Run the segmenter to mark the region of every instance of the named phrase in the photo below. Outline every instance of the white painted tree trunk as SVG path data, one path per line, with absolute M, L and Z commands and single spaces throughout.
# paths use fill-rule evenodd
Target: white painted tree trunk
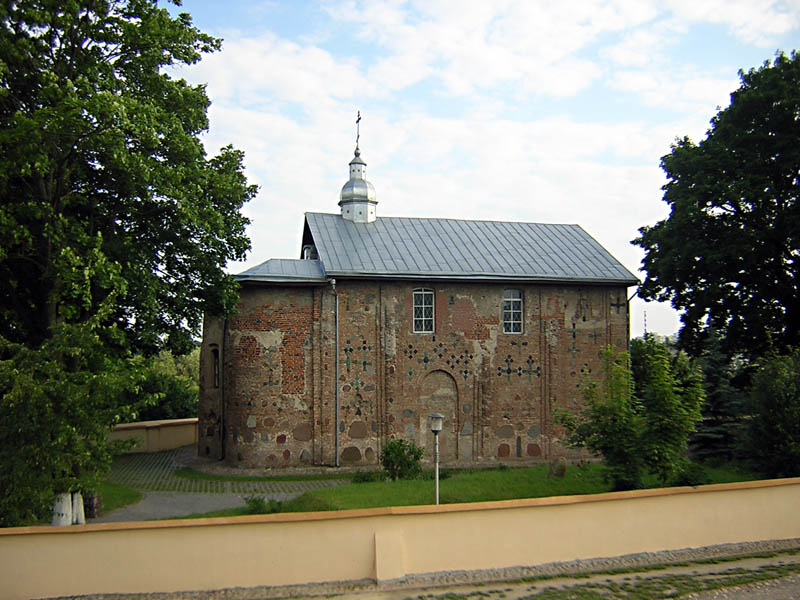
M 55 500 L 54 504 L 51 524 L 57 526 L 68 526 L 72 524 L 72 495 L 69 493 L 58 494 Z
M 79 525 L 86 524 L 83 498 L 81 492 L 72 492 L 72 524 L 81 524 Z

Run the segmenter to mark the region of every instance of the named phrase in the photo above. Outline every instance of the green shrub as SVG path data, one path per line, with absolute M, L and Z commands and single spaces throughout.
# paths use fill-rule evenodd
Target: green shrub
M 704 485 L 710 483 L 711 479 L 705 468 L 699 463 L 687 461 L 686 465 L 682 469 L 673 482 L 674 485 L 679 486 L 690 486 L 694 487 L 700 485 Z
M 435 471 L 431 470 L 432 471 L 425 471 L 421 472 L 417 478 L 421 480 L 429 480 L 431 481 L 435 479 Z M 440 467 L 439 478 L 441 480 L 449 479 L 452 475 L 452 471 L 448 469 L 441 469 Z
M 423 455 L 423 450 L 412 441 L 397 439 L 388 442 L 383 448 L 381 452 L 380 459 L 382 465 L 388 476 L 394 481 L 398 479 L 412 479 L 419 475 L 421 471 L 421 467 L 420 463 Z
M 362 471 L 355 473 L 351 481 L 353 483 L 361 483 L 376 482 L 383 481 L 386 476 L 385 472 L 379 471 Z
M 269 514 L 281 512 L 282 506 L 282 502 L 272 499 L 267 500 L 265 497 L 254 495 L 244 497 L 247 514 Z

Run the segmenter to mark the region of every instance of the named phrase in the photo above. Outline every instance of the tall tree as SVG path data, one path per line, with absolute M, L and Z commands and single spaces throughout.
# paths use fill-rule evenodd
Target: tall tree
M 745 390 L 748 373 L 742 361 L 732 360 L 721 351 L 720 337 L 716 331 L 710 330 L 707 335 L 702 353 L 699 359 L 703 374 L 706 399 L 702 409 L 703 418 L 691 440 L 692 455 L 697 458 L 727 461 L 740 457 L 744 448 L 745 423 L 748 421 Z
M 594 453 L 602 456 L 608 470 L 607 475 L 615 489 L 633 489 L 642 487 L 645 463 L 641 442 L 645 427 L 642 404 L 633 392 L 634 384 L 630 364 L 630 356 L 624 352 L 615 352 L 611 347 L 603 352 L 603 371 L 599 381 L 593 378 L 585 378 L 581 383 L 581 391 L 585 407 L 578 415 L 564 412 L 557 413 L 558 421 L 569 433 L 568 442 L 575 447 L 585 447 Z
M 772 354 L 763 359 L 753 378 L 750 393 L 750 407 L 753 414 L 749 421 L 749 442 L 751 454 L 761 471 L 772 477 L 791 477 L 800 475 L 800 349 L 790 348 L 787 353 L 782 355 Z
M 679 352 L 672 356 L 668 344 L 650 336 L 631 341 L 631 357 L 633 365 L 641 364 L 633 370 L 641 373 L 641 377 L 636 383 L 636 388 L 640 390 L 640 397 L 644 422 L 641 449 L 645 463 L 653 474 L 658 476 L 663 485 L 682 471 L 685 466 L 689 437 L 695 430 L 697 422 L 701 420 L 701 410 L 704 400 L 703 379 L 699 366 L 691 363 L 685 352 Z
M 660 163 L 668 178 L 663 199 L 671 208 L 670 216 L 652 226 L 640 228 L 640 236 L 632 242 L 645 250 L 643 266 L 647 274 L 638 294 L 645 299 L 668 300 L 682 312 L 681 346 L 699 356 L 707 330 L 713 328 L 722 334 L 722 350 L 728 355 L 758 356 L 772 346 L 779 347 L 800 343 L 800 116 L 800 55 L 794 52 L 789 57 L 782 53 L 756 70 L 740 71 L 741 87 L 731 94 L 731 104 L 713 118 L 706 138 L 697 145 L 687 138 L 679 139 Z
M 650 336 L 631 341 L 631 355 L 609 349 L 604 352 L 604 369 L 600 382 L 590 378 L 583 380 L 581 388 L 585 407 L 579 415 L 559 414 L 559 421 L 570 433 L 569 442 L 576 446 L 582 446 L 603 457 L 615 489 L 641 488 L 646 471 L 656 475 L 664 486 L 685 469 L 688 440 L 701 416 L 700 410 L 704 397 L 700 369 L 690 363 L 685 352 L 672 357 L 667 344 Z
M 174 18 L 154 0 L 28 0 L 0 5 L 0 282 L 0 447 L 15 448 L 25 439 L 26 452 L 18 452 L 16 467 L 6 463 L 13 457 L 4 452 L 0 470 L 5 484 L 7 473 L 26 471 L 40 475 L 34 485 L 76 486 L 83 476 L 105 460 L 103 430 L 116 416 L 105 404 L 107 390 L 137 381 L 123 360 L 130 352 L 153 354 L 165 347 L 179 354 L 190 350 L 205 311 L 224 313 L 232 309 L 237 297 L 236 283 L 223 270 L 226 261 L 241 259 L 249 248 L 241 206 L 256 193 L 243 174 L 243 154 L 229 146 L 208 158 L 198 136 L 207 129 L 208 99 L 203 86 L 192 86 L 164 71 L 175 65 L 190 65 L 220 47 L 220 41 L 197 30 L 186 13 Z M 14 421 L 26 413 L 26 397 L 51 421 L 45 426 L 39 417 Z M 98 460 L 80 459 L 86 443 L 92 446 Z M 65 457 L 58 462 L 50 456 L 57 450 Z

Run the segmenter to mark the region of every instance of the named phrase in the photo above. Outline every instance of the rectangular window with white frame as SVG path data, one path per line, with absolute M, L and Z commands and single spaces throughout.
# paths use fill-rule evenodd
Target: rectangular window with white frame
M 503 301 L 503 313 L 502 317 L 503 327 L 503 332 L 511 334 L 519 334 L 523 333 L 523 296 L 521 290 L 511 289 L 504 290 Z
M 424 288 L 418 288 L 413 290 L 413 333 L 434 333 L 434 293 L 432 289 Z

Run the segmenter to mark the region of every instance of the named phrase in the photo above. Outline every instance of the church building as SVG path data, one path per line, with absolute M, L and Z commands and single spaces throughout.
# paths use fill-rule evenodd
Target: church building
M 366 166 L 357 145 L 336 214 L 305 213 L 299 259 L 271 259 L 235 276 L 242 288 L 237 314 L 226 318 L 206 315 L 201 356 L 198 453 L 244 467 L 376 466 L 382 445 L 395 437 L 413 441 L 425 451 L 423 461 L 432 461 L 433 442 L 428 415 L 437 412 L 445 416 L 440 442 L 441 462 L 452 465 L 533 463 L 576 454 L 560 442 L 563 432 L 554 422 L 554 409 L 576 410 L 580 405 L 579 382 L 601 371 L 600 353 L 608 346 L 627 349 L 629 333 L 628 289 L 637 279 L 578 225 L 416 218 L 378 217 L 375 188 L 366 178 Z

